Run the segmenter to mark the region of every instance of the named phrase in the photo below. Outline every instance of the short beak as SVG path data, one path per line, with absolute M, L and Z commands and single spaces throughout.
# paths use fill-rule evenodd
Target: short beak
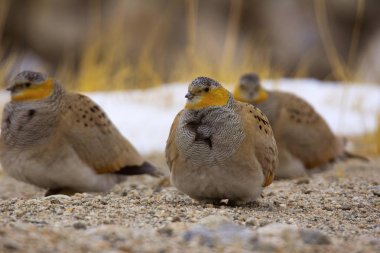
M 185 95 L 185 99 L 186 98 L 190 100 L 195 96 L 191 93 L 189 92 Z
M 6 90 L 11 92 L 14 91 L 14 87 L 10 87 L 6 88 Z

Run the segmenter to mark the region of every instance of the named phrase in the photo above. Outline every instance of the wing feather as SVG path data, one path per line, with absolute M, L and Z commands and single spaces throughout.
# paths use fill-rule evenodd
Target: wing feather
M 251 126 L 246 130 L 251 132 L 247 133 L 248 136 L 253 136 L 254 140 L 255 150 L 255 154 L 263 170 L 264 178 L 263 187 L 268 186 L 273 180 L 275 175 L 275 171 L 278 166 L 278 152 L 275 139 L 271 127 L 267 118 L 259 109 L 252 105 L 244 103 L 239 102 L 239 105 L 242 111 L 243 119 L 245 121 L 246 125 Z
M 180 117 L 182 114 L 183 110 L 181 110 L 176 116 L 172 124 L 167 141 L 166 146 L 165 153 L 166 157 L 166 161 L 169 167 L 170 172 L 171 171 L 174 160 L 178 158 L 178 150 L 176 144 L 176 133 L 180 118 Z
M 94 102 L 89 98 L 83 95 L 71 93 L 64 96 L 62 119 L 61 123 L 64 134 L 67 139 L 83 162 L 84 162 L 94 169 L 98 173 L 110 173 L 119 171 L 122 168 L 128 166 L 137 166 L 142 165 L 144 161 L 137 151 L 129 141 L 125 139 L 109 119 L 103 110 Z

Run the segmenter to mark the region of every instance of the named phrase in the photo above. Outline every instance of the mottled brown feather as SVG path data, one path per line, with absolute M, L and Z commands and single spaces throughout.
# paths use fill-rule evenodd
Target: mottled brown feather
M 311 105 L 302 99 L 292 94 L 281 92 L 277 92 L 273 99 L 279 100 L 278 117 L 274 120 L 273 127 L 276 139 L 279 145 L 284 146 L 296 157 L 300 159 L 304 163 L 307 168 L 312 168 L 325 163 L 342 153 L 343 147 L 341 142 L 334 134 L 323 118 L 315 110 Z
M 165 152 L 166 157 L 166 161 L 169 167 L 170 172 L 172 167 L 173 162 L 177 157 L 178 159 L 178 151 L 176 146 L 175 139 L 177 129 L 179 122 L 180 117 L 183 111 L 182 109 L 176 116 L 172 124 L 167 141 Z
M 142 165 L 143 159 L 129 141 L 124 138 L 109 119 L 102 109 L 94 102 L 89 98 L 80 94 L 70 93 L 64 96 L 62 103 L 62 120 L 61 124 L 62 130 L 76 152 L 81 159 L 98 173 L 110 173 L 115 172 L 128 165 Z
M 261 165 L 263 170 L 264 178 L 263 187 L 268 186 L 273 180 L 275 175 L 275 171 L 278 165 L 278 153 L 276 144 L 271 127 L 267 118 L 260 110 L 252 105 L 240 102 L 237 102 L 241 117 L 245 126 L 247 138 L 253 138 L 253 144 L 255 149 L 255 153 L 256 157 Z

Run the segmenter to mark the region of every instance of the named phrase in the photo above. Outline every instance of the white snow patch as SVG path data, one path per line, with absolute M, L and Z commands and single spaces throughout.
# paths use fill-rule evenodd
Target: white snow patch
M 140 152 L 145 154 L 156 151 L 160 152 L 164 151 L 166 142 L 172 122 L 177 113 L 183 108 L 186 101 L 184 97 L 187 91 L 187 84 L 170 84 L 155 88 L 143 90 L 112 92 L 95 92 L 86 94 L 102 107 L 124 136 L 128 138 Z M 316 80 L 306 79 L 284 79 L 275 81 L 269 80 L 263 81 L 263 85 L 269 89 L 276 89 L 294 93 L 310 102 L 315 108 L 326 120 L 335 133 L 342 135 L 354 135 L 366 133 L 372 131 L 376 128 L 376 115 L 380 115 L 380 86 L 365 84 L 354 84 L 323 83 Z M 0 93 L 0 103 L 4 104 L 10 97 L 4 93 Z M 233 85 L 227 85 L 227 88 L 232 89 Z
M 293 93 L 303 98 L 311 104 L 326 120 L 334 132 L 340 135 L 357 135 L 373 131 L 375 130 L 377 123 L 376 117 L 380 114 L 380 87 L 368 84 L 348 84 L 329 82 L 322 83 L 316 80 L 308 79 L 298 80 L 284 79 L 279 81 L 265 81 L 263 85 L 269 89 L 276 89 Z

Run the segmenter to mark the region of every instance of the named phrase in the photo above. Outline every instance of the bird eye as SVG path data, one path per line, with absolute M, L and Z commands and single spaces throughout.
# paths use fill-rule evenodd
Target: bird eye
M 208 92 L 209 90 L 208 86 L 207 88 L 204 89 L 205 92 Z
M 32 83 L 28 82 L 26 84 L 25 82 L 25 87 L 29 88 L 31 85 L 31 84 Z

